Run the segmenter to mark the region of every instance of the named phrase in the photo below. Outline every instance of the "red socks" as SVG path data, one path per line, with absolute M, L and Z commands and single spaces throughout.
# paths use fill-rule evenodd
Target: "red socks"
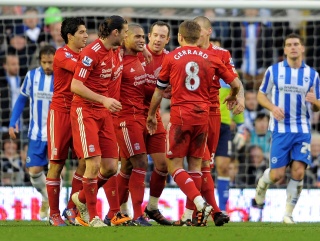
M 107 213 L 108 218 L 112 218 L 119 210 L 120 212 L 119 199 L 118 190 L 117 179 L 117 175 L 113 175 L 115 176 L 110 177 L 108 181 L 103 185 L 103 188 L 105 192 L 106 196 L 108 200 L 109 206 L 110 206 L 108 214 Z
M 130 175 L 127 175 L 123 173 L 120 171 L 116 178 L 117 178 L 118 189 L 119 201 L 119 205 L 120 205 L 127 202 L 129 194 L 129 183 Z
M 60 216 L 59 204 L 60 186 L 60 179 L 46 178 L 46 186 L 48 195 L 48 199 L 50 208 L 50 216 L 52 216 L 54 214 L 59 214 Z
M 201 193 L 204 198 L 213 208 L 213 213 L 220 212 L 222 212 L 221 211 L 216 202 L 215 197 L 214 187 L 214 183 L 213 179 L 211 175 L 211 171 L 210 167 L 205 167 L 207 168 L 202 168 L 202 180 Z
M 201 196 L 200 192 L 197 188 L 195 183 L 189 174 L 183 169 L 176 169 L 172 174 L 172 176 L 174 180 L 178 185 L 182 191 L 189 199 L 193 201 L 195 197 L 200 196 Z
M 165 188 L 167 175 L 168 173 L 161 172 L 155 168 L 154 169 L 151 176 L 150 183 L 150 196 L 159 198 L 161 195 L 164 188 Z
M 74 173 L 71 186 L 72 187 L 71 190 L 70 196 L 67 206 L 68 209 L 74 208 L 76 207 L 72 200 L 72 198 L 71 198 L 73 194 L 81 190 L 83 186 L 82 181 L 82 175 L 80 175 L 76 173 Z
M 90 179 L 88 178 L 83 177 L 83 190 L 80 192 L 79 197 L 80 200 L 80 194 L 82 194 L 84 191 L 85 197 L 85 199 L 90 218 L 89 217 L 90 222 L 95 216 L 98 216 L 96 207 L 97 199 L 98 187 L 97 182 L 97 178 Z M 82 201 L 82 200 L 79 201 L 83 202 Z
M 133 208 L 134 215 L 133 219 L 135 220 L 142 216 L 142 209 L 141 207 L 143 202 L 145 186 L 145 182 L 146 170 L 141 168 L 134 168 L 136 169 L 132 169 L 132 173 L 130 177 L 129 184 L 129 188 L 131 196 Z

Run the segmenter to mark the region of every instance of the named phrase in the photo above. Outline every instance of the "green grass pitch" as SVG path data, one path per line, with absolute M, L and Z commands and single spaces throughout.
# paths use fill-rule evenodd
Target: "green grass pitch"
M 130 241 L 200 241 L 233 241 L 237 240 L 250 241 L 305 241 L 320 241 L 320 223 L 300 223 L 293 225 L 288 225 L 280 223 L 273 223 L 235 222 L 226 224 L 221 227 L 215 227 L 213 223 L 209 222 L 207 227 L 174 227 L 160 226 L 154 223 L 152 227 L 125 227 L 121 226 L 115 227 L 98 228 L 78 227 L 73 226 L 61 227 L 55 227 L 49 226 L 47 222 L 35 221 L 0 221 L 0 240 L 3 241 L 111 241 L 115 240 Z

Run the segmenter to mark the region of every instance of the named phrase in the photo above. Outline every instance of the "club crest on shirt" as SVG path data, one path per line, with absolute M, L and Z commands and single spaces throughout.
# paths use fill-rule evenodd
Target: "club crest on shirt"
M 89 67 L 91 64 L 93 60 L 89 57 L 88 56 L 84 56 L 83 60 L 82 58 L 82 62 L 85 66 Z
M 134 146 L 135 151 L 136 150 L 140 150 L 140 146 L 139 143 L 135 143 Z
M 72 58 L 73 56 L 71 53 L 67 52 L 65 52 L 65 57 L 68 58 Z
M 309 81 L 309 78 L 308 77 L 304 77 L 304 81 L 307 82 Z
M 89 145 L 89 152 L 94 152 L 95 150 L 95 149 L 94 145 Z

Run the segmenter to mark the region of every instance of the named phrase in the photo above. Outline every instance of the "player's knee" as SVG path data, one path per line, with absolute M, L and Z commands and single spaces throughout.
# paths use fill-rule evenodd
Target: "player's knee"
M 278 181 L 283 179 L 285 177 L 285 173 L 283 172 L 270 172 L 270 178 L 273 183 L 278 182 Z
M 133 169 L 134 168 L 144 169 L 147 170 L 148 164 L 147 155 L 145 154 L 140 154 L 130 157 L 130 161 L 132 165 Z
M 166 162 L 162 163 L 157 163 L 155 166 L 156 169 L 162 172 L 168 172 L 168 170 Z
M 137 168 L 147 170 L 147 165 L 148 167 L 147 163 L 141 162 L 136 162 L 134 163 L 133 164 L 133 168 Z
M 202 161 L 201 165 L 201 169 L 202 168 L 210 167 L 210 160 L 204 160 L 206 161 Z
M 49 172 L 59 173 L 59 174 L 61 173 L 64 166 L 65 165 L 65 161 L 61 161 L 59 162 L 55 160 L 50 160 Z
M 296 180 L 302 180 L 304 177 L 305 173 L 305 169 L 304 168 L 300 168 L 298 169 L 292 170 L 291 175 L 292 178 Z
M 229 171 L 228 166 L 227 166 L 223 164 L 218 165 L 220 166 L 216 165 L 217 174 L 220 176 L 229 176 Z

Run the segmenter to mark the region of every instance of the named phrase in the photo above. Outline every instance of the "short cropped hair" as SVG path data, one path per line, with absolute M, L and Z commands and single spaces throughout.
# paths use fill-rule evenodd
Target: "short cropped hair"
M 191 20 L 185 20 L 187 21 L 182 22 L 179 27 L 179 34 L 181 34 L 187 43 L 194 44 L 197 42 L 200 37 L 201 29 L 200 25 L 196 22 Z
M 157 21 L 155 22 L 151 25 L 149 29 L 149 31 L 150 35 L 153 31 L 154 26 L 166 26 L 168 30 L 168 34 L 167 37 L 170 36 L 171 28 L 169 24 L 163 21 Z
M 202 23 L 202 25 L 205 29 L 209 29 L 212 28 L 212 25 L 210 20 L 208 20 L 210 19 L 204 16 L 199 16 L 195 18 L 194 18 L 193 22 L 194 21 L 198 23 Z
M 303 44 L 304 46 L 304 39 L 299 35 L 295 33 L 292 33 L 288 34 L 285 38 L 283 45 L 285 48 L 286 41 L 289 39 L 295 38 L 299 39 L 299 40 L 302 46 Z

